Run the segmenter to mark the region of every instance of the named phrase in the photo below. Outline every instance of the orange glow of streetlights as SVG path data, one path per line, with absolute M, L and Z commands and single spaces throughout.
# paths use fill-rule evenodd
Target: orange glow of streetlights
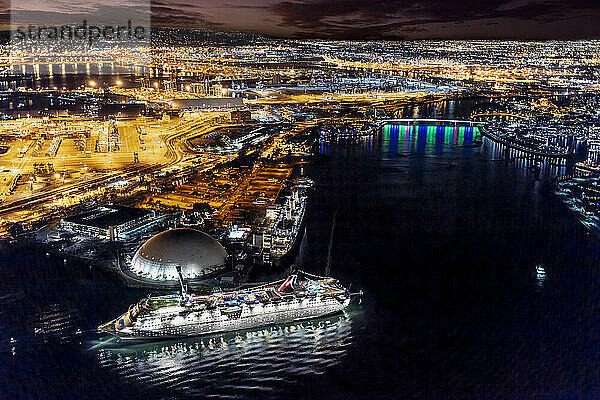
M 96 82 L 93 80 L 92 79 L 89 83 L 89 84 L 91 87 L 95 87 L 96 86 Z
M 121 80 L 117 80 L 116 83 L 118 86 L 122 86 L 123 82 Z

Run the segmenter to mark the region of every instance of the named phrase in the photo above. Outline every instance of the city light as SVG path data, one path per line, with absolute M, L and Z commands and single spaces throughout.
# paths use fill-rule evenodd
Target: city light
M 426 398 L 600 398 L 598 354 L 600 221 L 600 43 L 600 1 L 514 0 L 463 2 L 295 0 L 215 2 L 199 1 L 70 2 L 19 0 L 4 8 L 5 33 L 0 49 L 0 341 L 3 374 L 0 399 L 139 398 Z

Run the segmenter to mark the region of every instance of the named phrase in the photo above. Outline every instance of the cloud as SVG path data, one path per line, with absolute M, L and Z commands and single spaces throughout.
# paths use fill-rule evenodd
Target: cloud
M 135 11 L 131 4 L 150 5 L 153 26 L 169 27 L 214 28 L 256 32 L 286 37 L 310 37 L 345 39 L 425 38 L 429 37 L 452 38 L 456 37 L 537 38 L 563 38 L 600 37 L 600 25 L 594 21 L 600 20 L 600 2 L 596 0 L 466 0 L 458 1 L 436 0 L 227 0 L 223 3 L 210 0 L 79 0 L 74 3 L 64 0 L 13 0 L 13 11 L 20 8 L 23 15 L 37 11 L 37 20 L 44 20 L 60 14 L 75 16 L 89 14 L 108 15 L 112 10 L 127 9 Z M 0 24 L 8 18 L 7 0 L 0 0 Z M 43 3 L 51 3 L 51 7 L 32 7 Z
M 425 2 L 418 0 L 340 0 L 336 1 L 318 0 L 285 0 L 272 5 L 270 10 L 281 18 L 281 25 L 289 29 L 294 36 L 349 37 L 359 36 L 361 28 L 369 36 L 404 36 L 424 29 L 433 32 L 445 24 L 474 23 L 498 22 L 500 20 L 518 20 L 530 23 L 550 23 L 564 20 L 577 15 L 584 16 L 586 12 L 593 11 L 597 13 L 600 6 L 597 2 L 584 0 L 533 0 L 529 1 L 509 0 L 470 0 L 458 1 L 432 0 Z M 439 36 L 444 36 L 444 32 L 438 31 Z
M 67 0 L 21 0 L 11 2 L 8 10 L 10 15 L 10 24 L 15 25 L 32 25 L 36 26 L 57 25 L 80 23 L 85 20 L 91 23 L 118 24 L 125 24 L 129 19 L 138 24 L 150 23 L 150 2 L 142 0 L 105 0 L 101 1 L 89 0 L 79 0 L 75 2 Z
M 209 21 L 204 14 L 203 8 L 199 5 L 185 2 L 162 0 L 153 0 L 151 4 L 152 25 L 166 27 L 184 27 L 188 28 L 209 27 L 217 27 L 223 24 L 223 22 L 215 21 Z

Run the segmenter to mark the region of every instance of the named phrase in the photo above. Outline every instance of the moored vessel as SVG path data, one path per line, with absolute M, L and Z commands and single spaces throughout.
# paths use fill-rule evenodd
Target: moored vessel
M 182 277 L 180 276 L 181 292 L 162 296 L 149 296 L 132 305 L 124 314 L 98 327 L 99 331 L 117 336 L 123 339 L 157 339 L 183 337 L 246 329 L 324 316 L 340 312 L 348 306 L 352 297 L 363 293 L 352 294 L 335 279 L 328 277 L 320 277 L 300 271 L 288 275 L 287 279 L 229 292 L 219 292 L 208 295 L 199 295 L 188 293 Z
M 287 198 L 279 215 L 271 231 L 271 247 L 270 251 L 272 259 L 272 263 L 277 266 L 281 265 L 287 261 L 299 244 L 303 235 L 303 230 L 305 219 L 307 198 L 307 191 L 314 183 L 308 179 L 299 179 L 293 190 L 292 195 Z

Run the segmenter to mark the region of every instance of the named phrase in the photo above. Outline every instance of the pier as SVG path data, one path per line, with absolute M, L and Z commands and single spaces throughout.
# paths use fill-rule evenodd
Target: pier
M 510 158 L 517 158 L 540 159 L 542 158 L 559 160 L 562 163 L 575 158 L 576 154 L 574 153 L 563 153 L 549 152 L 526 147 L 512 141 L 505 139 L 480 126 L 483 136 L 487 138 L 496 144 L 501 146 Z

